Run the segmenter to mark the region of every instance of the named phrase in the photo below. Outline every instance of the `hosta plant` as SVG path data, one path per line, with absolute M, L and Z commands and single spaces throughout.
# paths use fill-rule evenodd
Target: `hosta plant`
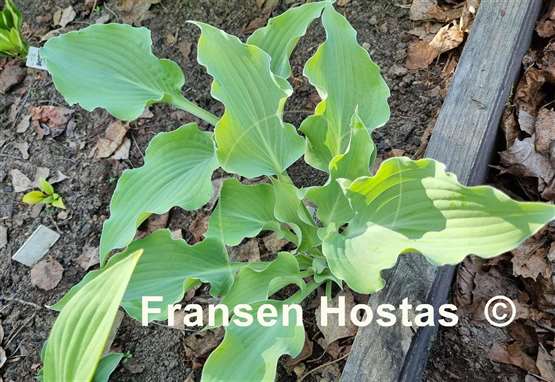
M 27 55 L 28 46 L 21 34 L 22 21 L 22 16 L 12 0 L 5 0 L 3 9 L 0 13 L 0 56 L 23 57 Z
M 153 56 L 149 30 L 118 24 L 96 25 L 50 39 L 41 50 L 55 85 L 67 102 L 91 111 L 99 106 L 121 120 L 135 120 L 149 104 L 166 103 L 195 115 L 212 127 L 203 130 L 194 122 L 155 136 L 147 149 L 143 167 L 125 171 L 116 186 L 100 240 L 101 269 L 89 273 L 54 307 L 62 310 L 45 349 L 44 374 L 46 381 L 69 381 L 77 375 L 89 381 L 102 355 L 99 337 L 104 340 L 114 306 L 120 304 L 130 316 L 140 321 L 142 296 L 163 296 L 159 312 L 148 319 L 163 320 L 168 318 L 167 304 L 181 301 L 187 289 L 204 282 L 210 285 L 210 293 L 226 305 L 272 303 L 281 315 L 284 302 L 300 303 L 320 285 L 334 283 L 361 293 L 373 293 L 385 285 L 380 272 L 395 265 L 400 254 L 421 254 L 435 264 L 457 264 L 470 254 L 490 258 L 512 249 L 555 217 L 554 205 L 514 201 L 500 191 L 485 186 L 465 187 L 439 163 L 431 159 L 414 160 L 399 157 L 386 160 L 372 173 L 376 153 L 371 131 L 384 125 L 389 118 L 388 89 L 377 66 L 357 41 L 355 30 L 330 2 L 315 2 L 289 9 L 243 41 L 209 24 L 192 22 L 200 31 L 196 58 L 212 78 L 211 95 L 226 108 L 222 116 L 215 116 L 184 97 L 181 92 L 186 78 L 177 63 Z M 223 341 L 208 358 L 202 372 L 203 381 L 247 381 L 274 380 L 278 359 L 283 355 L 297 356 L 303 347 L 305 332 L 291 320 L 291 325 L 227 327 Z M 327 37 L 304 66 L 304 75 L 316 89 L 322 100 L 298 128 L 283 119 L 284 108 L 291 93 L 289 56 L 314 19 L 321 19 Z M 195 245 L 173 238 L 168 230 L 159 230 L 135 241 L 136 228 L 153 214 L 163 214 L 175 207 L 195 211 L 211 199 L 213 172 L 219 168 L 232 175 L 224 181 L 204 239 Z M 278 253 L 271 261 L 231 262 L 227 249 L 264 231 L 273 231 L 290 242 L 292 250 Z M 288 176 L 287 169 L 302 156 L 309 165 L 328 174 L 326 184 L 299 189 Z M 102 293 L 100 280 L 121 272 L 117 293 Z M 283 301 L 274 295 L 288 285 L 296 285 L 297 292 Z M 97 306 L 109 306 L 110 316 L 98 317 Z M 129 282 L 122 296 L 118 293 L 130 274 Z M 259 183 L 246 180 L 259 177 Z M 133 269 L 130 258 L 137 260 Z

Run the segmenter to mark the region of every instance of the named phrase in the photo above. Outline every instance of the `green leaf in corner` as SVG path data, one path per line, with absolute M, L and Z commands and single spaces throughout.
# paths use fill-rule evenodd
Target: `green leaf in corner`
M 274 209 L 275 201 L 271 184 L 265 184 L 245 185 L 234 179 L 228 179 L 223 182 L 218 203 L 210 218 L 208 231 L 205 237 L 213 237 L 228 245 L 234 246 L 239 244 L 244 238 L 257 236 L 262 230 L 272 230 L 278 232 L 280 231 L 280 224 L 274 216 Z
M 94 376 L 93 382 L 108 382 L 111 374 L 113 373 L 121 361 L 125 357 L 124 353 L 111 352 L 103 356 L 99 363 Z
M 22 36 L 21 31 L 23 19 L 21 13 L 17 8 L 13 1 L 14 0 L 5 0 L 3 9 L 0 13 L 0 56 L 25 57 L 27 53 L 28 47 Z
M 107 267 L 111 268 L 127 257 L 140 247 L 144 252 L 135 269 L 121 304 L 128 314 L 136 320 L 141 320 L 142 296 L 163 296 L 163 302 L 150 302 L 148 306 L 161 309 L 161 314 L 149 314 L 149 321 L 167 319 L 167 305 L 178 302 L 182 299 L 187 289 L 195 284 L 195 280 L 210 283 L 211 287 L 210 293 L 216 296 L 224 294 L 231 286 L 233 282 L 233 275 L 230 267 L 227 253 L 223 244 L 213 239 L 208 239 L 191 246 L 183 240 L 173 240 L 170 231 L 163 229 L 154 232 L 142 239 L 134 241 L 130 244 L 126 251 L 112 256 L 107 263 Z M 73 287 L 53 308 L 58 309 L 62 308 L 70 302 L 79 290 L 96 278 L 101 270 L 89 272 L 80 283 Z
M 136 251 L 124 260 L 107 269 L 76 293 L 62 310 L 55 323 L 49 336 L 44 355 L 43 380 L 61 382 L 86 381 L 92 380 L 107 342 L 118 308 L 134 269 L 143 251 Z
M 126 247 L 134 237 L 137 226 L 151 214 L 162 214 L 175 206 L 188 210 L 197 209 L 209 201 L 212 191 L 211 174 L 218 166 L 211 133 L 201 131 L 193 122 L 171 132 L 161 133 L 154 137 L 146 150 L 143 167 L 125 171 L 120 178 L 110 204 L 110 218 L 104 223 L 100 244 L 100 260 L 103 265 L 109 252 L 114 249 Z
M 370 168 L 376 156 L 375 147 L 368 131 L 356 112 L 352 118 L 351 124 L 352 128 L 351 141 L 345 153 L 336 155 L 329 163 L 329 179 L 325 185 L 316 187 L 311 187 L 306 191 L 305 196 L 310 200 L 315 203 L 318 208 L 317 213 L 318 218 L 325 224 L 335 223 L 338 227 L 352 218 L 353 212 L 346 197 L 337 180 L 341 178 L 344 179 L 353 180 L 359 177 L 370 175 Z
M 344 187 L 355 214 L 343 235 L 333 231 L 324 239 L 323 250 L 333 274 L 344 281 L 354 290 L 360 293 L 372 293 L 382 288 L 381 271 L 395 265 L 399 254 L 418 252 L 437 265 L 460 263 L 466 255 L 472 254 L 484 258 L 490 258 L 515 248 L 544 225 L 555 218 L 555 206 L 543 203 L 514 201 L 503 193 L 488 186 L 466 187 L 457 182 L 456 176 L 445 171 L 445 166 L 429 158 L 416 161 L 406 158 L 392 158 L 383 162 L 375 176 L 358 178 L 351 183 L 345 182 Z
M 324 1 L 319 2 L 308 3 L 295 7 L 294 6 L 278 16 L 271 18 L 266 26 L 258 29 L 247 39 L 247 43 L 257 46 L 266 52 L 271 56 L 271 68 L 273 73 L 284 78 L 288 78 L 291 74 L 291 68 L 289 62 L 289 58 L 300 38 L 305 34 L 308 27 L 314 19 L 319 17 L 323 9 L 330 2 Z
M 275 380 L 278 359 L 285 354 L 295 357 L 300 353 L 303 347 L 305 338 L 305 333 L 303 325 L 297 325 L 297 312 L 293 309 L 283 309 L 284 301 L 269 300 L 252 305 L 253 312 L 246 313 L 255 321 L 252 325 L 244 326 L 238 326 L 233 322 L 228 326 L 223 340 L 220 344 L 209 356 L 203 368 L 201 382 L 242 381 L 257 381 L 270 382 Z M 270 304 L 275 307 L 277 313 L 276 324 L 268 327 L 262 326 L 256 318 L 256 310 L 263 304 Z M 290 325 L 283 325 L 283 319 L 287 313 Z
M 217 145 L 217 154 L 220 164 L 226 171 L 250 178 L 263 175 L 273 175 L 281 173 L 302 155 L 304 148 L 304 141 L 293 125 L 283 122 L 282 114 L 285 101 L 291 95 L 292 89 L 286 80 L 273 74 L 270 69 L 270 56 L 261 49 L 253 45 L 243 43 L 237 38 L 207 24 L 195 22 L 202 32 L 198 44 L 198 62 L 203 65 L 214 79 L 211 92 L 212 96 L 225 105 L 225 113 L 215 127 L 215 138 Z
M 331 6 L 324 9 L 322 18 L 327 38 L 305 65 L 304 74 L 316 88 L 322 100 L 316 107 L 315 114 L 302 122 L 301 131 L 307 136 L 307 151 L 304 158 L 310 165 L 323 171 L 328 171 L 328 164 L 335 155 L 344 153 L 350 142 L 351 129 L 350 125 L 353 114 L 357 111 L 362 122 L 369 131 L 381 126 L 389 119 L 389 107 L 387 102 L 390 92 L 380 73 L 379 67 L 371 60 L 367 51 L 357 43 L 356 32 L 344 17 Z
M 159 102 L 171 102 L 173 98 L 182 98 L 180 91 L 185 81 L 182 71 L 175 62 L 155 57 L 152 52 L 150 31 L 145 28 L 138 28 L 123 24 L 96 24 L 78 31 L 71 32 L 49 39 L 41 51 L 41 55 L 45 58 L 48 71 L 52 75 L 55 86 L 70 105 L 78 103 L 86 110 L 91 111 L 98 107 L 104 108 L 119 120 L 132 120 L 137 118 L 143 113 L 145 106 Z

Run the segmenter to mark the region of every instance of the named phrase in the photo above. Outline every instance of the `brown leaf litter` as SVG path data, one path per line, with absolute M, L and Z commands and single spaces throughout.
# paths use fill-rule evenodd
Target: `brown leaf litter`
M 43 290 L 50 290 L 56 287 L 61 280 L 63 275 L 64 269 L 61 264 L 51 257 L 46 257 L 48 258 L 42 260 L 33 266 L 31 270 L 31 283 L 35 286 Z

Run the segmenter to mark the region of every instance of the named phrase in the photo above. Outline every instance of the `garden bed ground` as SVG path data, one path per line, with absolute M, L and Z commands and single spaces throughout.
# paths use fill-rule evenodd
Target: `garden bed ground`
M 43 307 L 54 303 L 86 273 L 76 262 L 87 247 L 97 247 L 102 223 L 107 218 L 109 201 L 117 179 L 124 169 L 141 166 L 143 152 L 151 138 L 158 132 L 172 130 L 193 117 L 165 106 L 151 107 L 152 116 L 133 122 L 127 134 L 131 146 L 128 160 L 98 159 L 90 153 L 113 119 L 103 111 L 86 112 L 75 106 L 72 118 L 75 123 L 57 137 L 53 131 L 43 137 L 32 127 L 21 133 L 16 133 L 16 128 L 34 106 L 64 106 L 63 100 L 55 90 L 47 73 L 29 69 L 23 71 L 24 78 L 0 97 L 0 226 L 7 228 L 7 243 L 0 242 L 0 319 L 6 334 L 3 345 L 9 359 L 0 371 L 3 381 L 31 381 L 40 364 L 39 352 L 56 317 L 55 313 Z M 408 19 L 408 6 L 387 0 L 364 1 L 350 0 L 340 8 L 359 33 L 359 39 L 381 67 L 392 92 L 390 103 L 392 114 L 390 122 L 374 134 L 380 157 L 403 154 L 413 156 L 419 152 L 424 132 L 432 125 L 440 106 L 448 81 L 441 73 L 449 59 L 447 55 L 423 70 L 407 71 L 404 66 L 408 41 L 415 38 L 407 33 L 418 24 Z M 195 60 L 197 32 L 186 20 L 191 19 L 205 21 L 243 38 L 248 35 L 248 26 L 265 15 L 254 1 L 204 0 L 200 1 L 164 1 L 151 7 L 151 17 L 140 23 L 152 30 L 155 54 L 176 60 L 186 72 L 187 83 L 184 89 L 189 98 L 219 114 L 222 106 L 209 98 L 210 79 Z M 190 333 L 155 325 L 145 328 L 125 317 L 113 346 L 134 356 L 117 369 L 114 381 L 182 381 L 189 377 L 193 380 L 199 377 L 199 365 L 206 356 L 206 349 L 216 345 L 217 336 L 197 338 Z M 64 267 L 63 279 L 53 290 L 43 291 L 31 285 L 29 268 L 11 260 L 12 255 L 40 223 L 60 232 L 61 238 L 48 253 Z M 116 3 L 111 1 L 90 14 L 91 2 L 17 0 L 27 23 L 26 33 L 36 47 L 41 37 L 54 28 L 52 18 L 56 9 L 72 5 L 78 14 L 65 30 L 81 28 L 101 18 L 110 17 L 111 21 L 120 21 Z M 68 207 L 67 214 L 27 207 L 20 202 L 22 194 L 14 192 L 10 171 L 16 168 L 32 180 L 38 167 L 47 167 L 53 175 L 59 171 L 68 177 L 56 186 Z M 293 58 L 295 96 L 288 101 L 286 118 L 298 126 L 302 118 L 311 113 L 317 100 L 316 93 L 301 76 L 302 66 L 323 39 L 323 30 L 314 26 L 302 41 Z M 334 359 L 317 344 L 318 330 L 309 327 L 307 332 L 314 345 L 312 352 L 303 364 L 307 371 Z M 194 235 L 191 224 L 197 216 L 174 210 L 170 213 L 169 226 L 172 230 L 182 228 L 183 237 L 190 240 Z M 325 181 L 324 175 L 299 164 L 289 171 L 297 184 L 306 185 Z M 343 363 L 338 362 L 321 369 L 305 380 L 337 380 Z M 294 374 L 280 367 L 280 380 L 295 380 Z M 346 339 L 340 350 L 346 355 L 351 339 Z M 274 10 L 275 15 L 284 10 L 288 5 L 283 4 Z

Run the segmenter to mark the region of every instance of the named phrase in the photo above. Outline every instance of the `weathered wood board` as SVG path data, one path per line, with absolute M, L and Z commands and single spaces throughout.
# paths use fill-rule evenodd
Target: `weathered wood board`
M 456 174 L 461 182 L 470 185 L 484 183 L 494 147 L 499 123 L 504 107 L 519 73 L 522 58 L 529 46 L 534 26 L 542 4 L 542 0 L 482 0 L 477 16 L 463 51 L 450 88 L 437 120 L 425 156 L 441 161 L 447 165 L 448 170 Z M 397 325 L 385 329 L 373 323 L 359 330 L 341 378 L 343 382 L 361 382 L 420 381 L 425 366 L 430 345 L 437 328 L 423 328 L 418 330 Z M 427 302 L 437 307 L 447 300 L 454 273 L 454 267 L 434 267 L 420 255 L 402 255 L 397 266 L 386 274 L 387 285 L 384 289 L 370 298 L 369 304 L 375 311 L 378 304 L 387 303 L 398 306 L 405 297 L 412 305 Z

